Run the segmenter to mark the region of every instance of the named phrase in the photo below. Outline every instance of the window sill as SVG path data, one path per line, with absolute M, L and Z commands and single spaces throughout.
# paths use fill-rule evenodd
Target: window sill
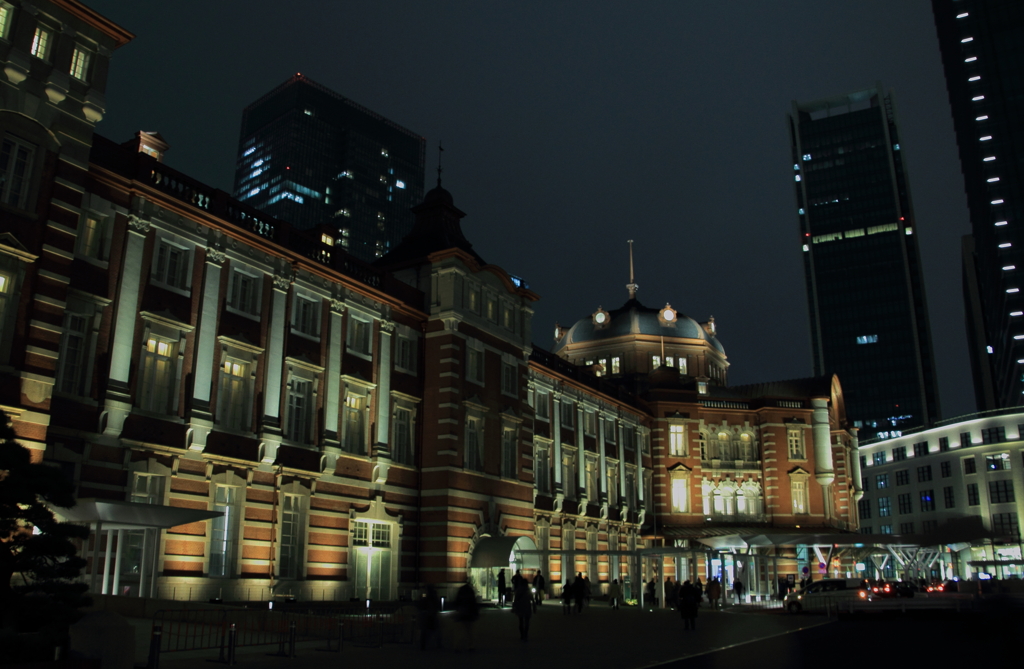
M 321 341 L 319 333 L 315 334 L 311 334 L 298 329 L 293 327 L 289 330 L 291 334 L 307 340 L 319 343 Z
M 345 353 L 367 361 L 372 361 L 372 353 L 360 351 L 346 346 Z
M 261 319 L 259 313 L 255 314 L 248 312 L 242 310 L 230 305 L 225 304 L 225 310 L 226 312 L 241 316 L 259 323 Z
M 173 293 L 186 297 L 191 297 L 191 292 L 190 288 L 183 288 L 171 285 L 155 279 L 151 279 L 150 284 Z

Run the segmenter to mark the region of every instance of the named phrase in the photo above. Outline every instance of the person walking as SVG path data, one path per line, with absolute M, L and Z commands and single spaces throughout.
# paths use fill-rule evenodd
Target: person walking
M 567 616 L 571 614 L 574 589 L 572 583 L 563 584 L 561 596 L 563 608 L 563 615 Z
M 671 609 L 676 606 L 676 585 L 672 583 L 671 577 L 666 576 L 664 587 L 664 592 L 666 607 Z
M 438 634 L 438 620 L 440 608 L 440 604 L 439 597 L 433 585 L 428 585 L 419 603 L 419 616 L 421 640 L 421 650 L 426 650 L 428 642 L 432 636 L 437 636 L 436 645 L 441 647 L 441 640 Z
M 504 604 L 506 595 L 507 585 L 505 573 L 505 569 L 503 567 L 499 572 L 497 580 L 498 598 L 498 604 L 499 608 L 502 608 Z
M 614 579 L 612 583 L 610 584 L 608 592 L 609 596 L 609 604 L 611 608 L 618 610 L 620 605 L 620 600 L 622 596 L 622 589 L 617 579 Z
M 697 590 L 688 580 L 679 588 L 678 606 L 681 616 L 684 622 L 684 629 L 689 630 L 696 630 L 696 618 L 698 613 L 697 598 Z
M 653 578 L 645 583 L 645 595 L 646 599 L 645 604 L 647 607 L 652 608 L 655 604 L 655 585 Z
M 719 599 L 722 593 L 721 585 L 717 577 L 713 577 L 707 587 L 707 593 L 709 601 L 711 605 L 711 609 L 715 610 L 719 608 Z
M 704 590 L 704 586 L 701 581 L 699 575 L 694 582 L 694 587 L 696 591 L 697 597 L 697 605 L 699 609 L 703 598 Z
M 579 572 L 572 584 L 573 592 L 573 596 L 575 603 L 577 613 L 582 613 L 584 602 L 586 595 L 586 585 L 581 572 Z
M 736 596 L 737 603 L 741 603 L 743 599 L 744 589 L 744 585 L 742 581 L 738 578 L 736 578 L 733 583 L 733 589 Z
M 583 576 L 584 599 L 585 603 L 588 609 L 590 606 L 591 596 L 592 592 L 591 587 L 591 582 L 588 576 Z
M 479 615 L 476 593 L 471 584 L 467 581 L 456 593 L 455 602 L 455 620 L 463 631 L 463 636 L 468 650 L 474 650 L 473 631 L 473 626 Z M 456 644 L 457 650 L 460 644 Z
M 542 572 L 539 569 L 535 577 L 534 576 L 533 584 L 535 600 L 535 604 L 538 605 L 544 601 L 546 582 Z
M 533 613 L 534 602 L 529 586 L 524 578 L 517 581 L 513 594 L 512 609 L 518 618 L 519 622 L 520 641 L 528 641 L 530 619 Z

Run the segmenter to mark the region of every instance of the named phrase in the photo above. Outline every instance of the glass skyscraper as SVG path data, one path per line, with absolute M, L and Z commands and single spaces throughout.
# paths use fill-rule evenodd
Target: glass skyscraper
M 234 188 L 234 197 L 304 230 L 323 225 L 330 226 L 335 243 L 360 259 L 371 262 L 387 253 L 411 230 L 414 219 L 409 209 L 423 200 L 425 139 L 298 73 L 250 105 L 243 112 Z
M 978 410 L 986 410 L 1024 404 L 1024 290 L 1024 108 L 1024 4 L 1018 0 L 933 0 L 933 9 L 959 151 L 972 230 L 963 243 L 963 276 L 968 339 Z
M 914 218 L 891 92 L 884 92 L 879 83 L 875 88 L 808 103 L 794 103 L 789 119 L 794 180 L 811 324 L 814 375 L 837 373 L 843 386 L 848 417 L 864 430 L 863 437 L 888 436 L 905 428 L 931 424 L 940 414 L 932 348 Z

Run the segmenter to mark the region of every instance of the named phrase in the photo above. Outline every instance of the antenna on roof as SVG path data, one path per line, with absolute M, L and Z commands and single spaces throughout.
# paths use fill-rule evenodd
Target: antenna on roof
M 634 280 L 634 268 L 632 248 L 633 240 L 628 240 L 629 248 L 630 270 L 630 282 L 626 286 L 629 292 L 629 299 L 635 299 L 636 291 L 638 290 L 638 286 Z
M 440 189 L 441 185 L 442 163 L 442 153 L 444 149 L 442 145 L 441 140 L 439 140 L 438 149 L 438 164 L 437 171 L 438 175 L 437 180 L 437 185 Z

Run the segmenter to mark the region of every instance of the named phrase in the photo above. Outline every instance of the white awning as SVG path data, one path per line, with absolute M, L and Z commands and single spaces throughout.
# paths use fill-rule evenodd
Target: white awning
M 155 505 L 133 502 L 90 498 L 77 500 L 76 506 L 69 508 L 53 507 L 51 510 L 67 521 L 93 524 L 100 523 L 104 530 L 136 530 L 150 528 L 165 529 L 222 516 L 224 512 Z

